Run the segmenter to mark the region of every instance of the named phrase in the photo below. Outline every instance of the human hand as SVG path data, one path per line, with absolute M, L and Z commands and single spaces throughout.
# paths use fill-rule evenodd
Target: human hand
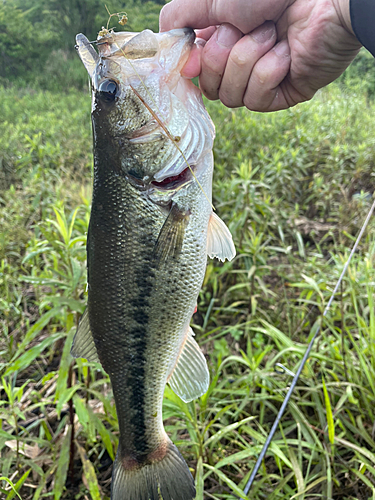
M 191 27 L 197 30 L 197 43 L 182 73 L 189 78 L 199 75 L 199 84 L 204 95 L 211 100 L 219 99 L 228 107 L 244 106 L 255 111 L 274 111 L 287 108 L 312 98 L 315 92 L 340 76 L 356 55 L 361 47 L 352 30 L 349 9 L 349 0 L 174 0 L 163 7 L 160 17 L 160 31 L 184 27 Z

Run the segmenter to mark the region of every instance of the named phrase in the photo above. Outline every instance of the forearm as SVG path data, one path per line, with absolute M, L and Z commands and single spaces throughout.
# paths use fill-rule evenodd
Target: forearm
M 375 21 L 375 0 L 350 0 L 350 13 L 352 28 L 358 40 L 375 56 L 375 31 L 374 27 Z

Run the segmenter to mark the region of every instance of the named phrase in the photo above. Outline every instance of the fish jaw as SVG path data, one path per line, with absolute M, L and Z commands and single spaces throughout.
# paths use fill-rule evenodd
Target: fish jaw
M 181 77 L 180 72 L 190 53 L 195 37 L 194 32 L 188 28 L 154 35 L 149 29 L 139 33 L 111 33 L 98 39 L 99 55 L 82 35 L 77 36 L 78 51 L 91 77 L 93 93 L 92 113 L 94 128 L 106 129 L 107 136 L 113 139 L 118 147 L 122 149 L 122 172 L 141 187 L 150 186 L 153 180 L 160 182 L 165 178 L 179 175 L 189 163 L 196 163 L 197 155 L 192 155 L 196 125 L 192 123 L 191 109 L 187 106 L 186 94 L 193 95 L 198 104 L 196 108 L 203 108 L 199 91 L 188 81 Z M 203 121 L 209 124 L 209 137 L 213 138 L 213 126 L 206 112 Z M 180 92 L 182 87 L 186 87 L 184 93 Z
M 97 42 L 99 50 L 99 56 L 106 57 L 125 59 L 133 61 L 148 59 L 147 64 L 149 64 L 151 58 L 156 57 L 166 73 L 168 79 L 170 80 L 172 76 L 176 78 L 187 61 L 193 44 L 195 39 L 195 32 L 190 28 L 183 28 L 155 34 L 151 30 L 147 30 L 137 33 L 126 32 L 114 33 L 109 33 L 103 36 L 99 36 Z M 128 77 L 134 72 L 134 66 L 129 65 L 124 68 L 124 77 Z
M 107 90 L 109 80 L 117 86 L 115 96 L 117 113 L 113 117 L 110 124 L 114 136 L 132 139 L 135 134 L 139 138 L 139 130 L 149 123 L 147 136 L 149 140 L 152 127 L 160 129 L 160 124 L 155 119 L 151 111 L 167 126 L 169 121 L 169 115 L 177 103 L 171 101 L 171 93 L 181 77 L 180 72 L 186 61 L 192 48 L 195 36 L 191 29 L 183 29 L 154 35 L 149 29 L 139 33 L 126 33 L 125 43 L 121 33 L 111 33 L 98 39 L 99 59 L 92 77 L 93 90 L 99 98 L 102 89 Z M 179 132 L 183 133 L 186 124 L 183 120 L 181 124 Z M 128 45 L 133 45 L 129 50 Z M 158 133 L 166 131 L 162 129 Z

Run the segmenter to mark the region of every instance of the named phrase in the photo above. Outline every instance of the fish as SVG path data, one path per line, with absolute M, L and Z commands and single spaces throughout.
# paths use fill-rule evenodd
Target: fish
M 73 341 L 71 355 L 100 363 L 110 377 L 119 425 L 119 444 L 113 468 L 111 491 L 111 500 L 192 500 L 196 494 L 194 480 L 185 461 L 163 428 L 162 409 L 163 392 L 167 383 L 183 401 L 188 402 L 203 395 L 209 387 L 209 372 L 206 360 L 195 339 L 190 325 L 204 277 L 208 256 L 231 260 L 236 255 L 230 231 L 212 209 L 212 190 L 214 126 L 205 108 L 198 88 L 180 74 L 193 46 L 195 37 L 192 29 L 179 29 L 157 34 L 147 29 L 139 33 L 100 31 L 97 41 L 98 53 L 82 33 L 76 36 L 76 49 L 91 79 L 94 164 L 92 207 L 87 238 L 87 266 L 88 302 Z

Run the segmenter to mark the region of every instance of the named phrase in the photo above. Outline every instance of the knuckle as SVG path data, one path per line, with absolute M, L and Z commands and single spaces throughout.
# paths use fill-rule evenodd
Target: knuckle
M 221 78 L 222 77 L 223 69 L 225 66 L 225 62 L 222 61 L 217 55 L 213 54 L 207 54 L 207 53 L 202 56 L 202 65 L 204 65 L 206 70 L 212 73 L 218 74 Z
M 212 44 L 207 42 L 203 50 L 202 55 L 202 63 L 206 68 L 209 72 L 220 74 L 220 78 L 221 78 L 228 60 L 228 54 L 223 50 L 221 50 Z
M 242 47 L 234 46 L 230 53 L 229 58 L 231 63 L 234 65 L 241 71 L 249 65 L 250 63 L 247 51 L 244 51 Z
M 266 66 L 258 65 L 256 64 L 253 69 L 251 77 L 255 85 L 256 85 L 260 87 L 264 86 L 268 86 L 270 83 L 270 75 L 269 70 Z

